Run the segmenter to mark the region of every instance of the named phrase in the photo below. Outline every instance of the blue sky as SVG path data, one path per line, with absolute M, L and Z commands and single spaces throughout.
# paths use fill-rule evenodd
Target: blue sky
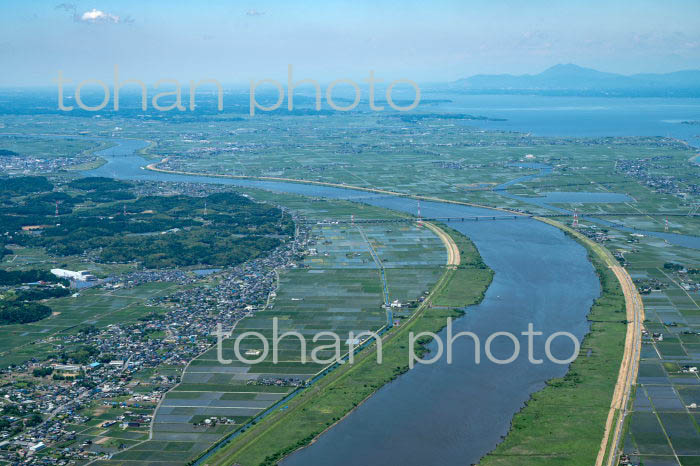
M 261 0 L 241 1 L 79 0 L 0 0 L 0 86 L 27 85 L 50 85 L 58 70 L 75 79 L 111 78 L 113 65 L 119 63 L 123 78 L 134 77 L 152 83 L 161 78 L 191 79 L 214 78 L 226 83 L 247 83 L 250 79 L 285 78 L 287 63 L 294 65 L 297 76 L 327 81 L 342 77 L 357 79 L 365 77 L 370 69 L 386 79 L 407 78 L 421 82 L 453 80 L 477 73 L 536 73 L 556 63 L 574 63 L 616 73 L 661 72 L 700 67 L 700 1 L 694 0 L 589 0 L 585 1 L 437 0 L 271 1 Z

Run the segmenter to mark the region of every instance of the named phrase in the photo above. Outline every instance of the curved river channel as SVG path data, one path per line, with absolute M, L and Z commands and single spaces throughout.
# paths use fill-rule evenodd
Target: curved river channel
M 293 454 L 282 463 L 288 466 L 368 465 L 466 465 L 474 463 L 494 448 L 507 433 L 513 416 L 524 404 L 532 393 L 542 388 L 546 380 L 564 375 L 568 367 L 548 362 L 538 365 L 528 363 L 526 336 L 520 336 L 521 356 L 511 364 L 499 365 L 483 360 L 483 343 L 493 332 L 510 332 L 518 336 L 532 323 L 535 330 L 544 332 L 544 337 L 535 337 L 534 355 L 544 359 L 544 339 L 553 332 L 568 331 L 582 339 L 589 327 L 586 316 L 600 292 L 600 285 L 584 248 L 555 228 L 527 217 L 514 220 L 456 222 L 448 225 L 465 234 L 475 243 L 485 262 L 496 274 L 481 304 L 468 308 L 465 316 L 453 322 L 454 332 L 471 331 L 480 336 L 482 344 L 482 363 L 474 363 L 474 343 L 466 337 L 454 342 L 454 361 L 450 366 L 442 359 L 433 365 L 419 365 L 384 387 L 310 446 Z M 114 140 L 118 145 L 96 153 L 109 163 L 85 174 L 132 180 L 214 183 L 264 189 L 276 192 L 356 201 L 412 214 L 417 208 L 414 200 L 345 189 L 301 184 L 168 174 L 142 169 L 148 162 L 134 153 L 146 145 L 142 140 Z M 478 215 L 499 215 L 497 211 L 437 202 L 423 202 L 421 206 L 425 217 L 458 217 Z M 513 352 L 513 343 L 506 338 L 496 338 L 492 346 L 493 355 L 506 360 Z M 562 360 L 570 356 L 574 344 L 567 338 L 556 338 L 551 352 Z M 439 335 L 445 341 L 443 330 Z

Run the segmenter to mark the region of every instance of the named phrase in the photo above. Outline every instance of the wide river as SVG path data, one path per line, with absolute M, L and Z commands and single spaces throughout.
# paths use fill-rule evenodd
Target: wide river
M 535 338 L 535 357 L 543 358 L 544 338 L 555 332 L 568 331 L 582 339 L 588 329 L 586 316 L 600 289 L 593 267 L 587 259 L 585 249 L 555 228 L 531 219 L 521 218 L 517 220 L 458 222 L 448 225 L 471 238 L 495 276 L 481 304 L 468 308 L 466 316 L 454 322 L 454 331 L 472 331 L 481 337 L 482 343 L 494 332 L 509 332 L 519 336 L 522 355 L 514 362 L 505 366 L 487 362 L 475 364 L 473 343 L 465 338 L 454 341 L 454 362 L 450 366 L 443 359 L 432 365 L 420 365 L 384 387 L 341 422 L 321 436 L 313 445 L 289 457 L 283 464 L 311 466 L 372 464 L 377 465 L 400 464 L 407 466 L 431 464 L 462 465 L 474 463 L 495 447 L 508 431 L 512 418 L 533 392 L 542 388 L 546 380 L 564 375 L 568 367 L 548 362 L 538 365 L 529 364 L 527 356 L 527 338 L 520 335 L 531 324 L 545 336 Z M 277 192 L 357 201 L 403 212 L 415 212 L 414 200 L 343 189 L 300 184 L 166 174 L 144 170 L 145 160 L 133 153 L 145 144 L 132 140 L 115 140 L 119 145 L 99 152 L 109 162 L 88 174 L 122 179 L 214 183 L 260 188 Z M 500 214 L 490 210 L 427 201 L 421 205 L 425 216 L 455 217 Z M 506 338 L 496 338 L 492 346 L 494 356 L 504 359 L 512 354 L 513 343 Z M 552 346 L 554 355 L 562 359 L 570 355 L 573 345 L 565 338 L 557 338 Z M 439 336 L 445 340 L 444 330 Z
M 493 449 L 507 433 L 513 416 L 533 393 L 543 387 L 547 379 L 564 375 L 568 367 L 551 363 L 536 365 L 527 362 L 525 337 L 520 337 L 521 357 L 506 367 L 486 362 L 474 364 L 472 343 L 467 339 L 455 340 L 453 364 L 447 365 L 444 358 L 434 365 L 419 365 L 384 387 L 310 446 L 286 458 L 284 466 L 371 465 L 466 465 L 474 463 Z M 594 299 L 600 294 L 599 283 L 583 248 L 553 227 L 531 219 L 476 222 L 457 222 L 449 225 L 470 237 L 495 275 L 482 303 L 468 308 L 465 316 L 454 323 L 454 332 L 469 330 L 481 336 L 482 344 L 488 335 L 502 330 L 518 335 L 531 323 L 546 336 L 559 331 L 569 331 L 581 339 L 589 329 L 586 316 Z M 505 122 L 477 122 L 479 126 L 492 129 L 530 131 L 545 136 L 672 136 L 700 146 L 699 127 L 679 122 L 700 119 L 699 99 L 623 99 L 521 96 L 449 96 L 453 101 L 440 109 L 507 118 Z M 117 146 L 98 153 L 109 162 L 89 174 L 136 180 L 181 181 L 228 184 L 303 195 L 354 200 L 399 211 L 415 213 L 415 200 L 343 189 L 299 184 L 164 174 L 141 169 L 147 162 L 133 153 L 144 145 L 143 141 L 119 140 Z M 489 210 L 439 203 L 422 203 L 424 216 L 499 215 Z M 652 236 L 677 244 L 700 249 L 700 238 L 659 233 Z M 512 342 L 501 338 L 494 340 L 493 355 L 505 358 L 511 354 Z M 552 352 L 563 359 L 570 354 L 572 344 L 564 339 L 556 339 Z M 542 358 L 542 338 L 535 340 L 535 356 Z M 555 202 L 550 199 L 537 199 L 537 203 Z M 438 335 L 445 341 L 445 331 Z

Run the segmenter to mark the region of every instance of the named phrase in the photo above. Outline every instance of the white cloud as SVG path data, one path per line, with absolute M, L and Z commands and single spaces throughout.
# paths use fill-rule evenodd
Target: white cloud
M 99 10 L 94 8 L 79 15 L 76 5 L 72 3 L 62 3 L 55 6 L 56 10 L 62 10 L 70 14 L 75 22 L 94 23 L 120 23 L 127 24 L 135 22 L 130 16 L 122 17 Z
M 120 17 L 100 10 L 94 9 L 85 12 L 80 16 L 79 20 L 83 22 L 94 23 L 99 22 L 118 23 L 121 21 Z
M 259 11 L 255 9 L 250 9 L 246 11 L 246 15 L 249 16 L 261 16 L 265 14 L 265 12 L 263 11 Z

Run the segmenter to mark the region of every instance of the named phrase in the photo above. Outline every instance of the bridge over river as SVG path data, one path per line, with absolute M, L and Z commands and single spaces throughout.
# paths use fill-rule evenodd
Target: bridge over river
M 515 220 L 535 217 L 554 218 L 571 217 L 570 214 L 562 213 L 540 214 L 524 213 L 520 214 L 494 215 L 478 215 L 458 217 L 409 217 L 390 219 L 355 219 L 351 218 L 327 219 L 320 221 L 303 220 L 301 223 L 308 224 L 355 224 L 410 223 L 420 221 L 449 223 L 456 222 L 485 221 Z M 582 217 L 590 216 L 601 217 L 659 217 L 663 218 L 672 217 L 700 217 L 700 214 L 696 213 L 691 214 L 674 212 L 629 212 L 607 213 L 587 213 L 579 212 L 578 215 Z

